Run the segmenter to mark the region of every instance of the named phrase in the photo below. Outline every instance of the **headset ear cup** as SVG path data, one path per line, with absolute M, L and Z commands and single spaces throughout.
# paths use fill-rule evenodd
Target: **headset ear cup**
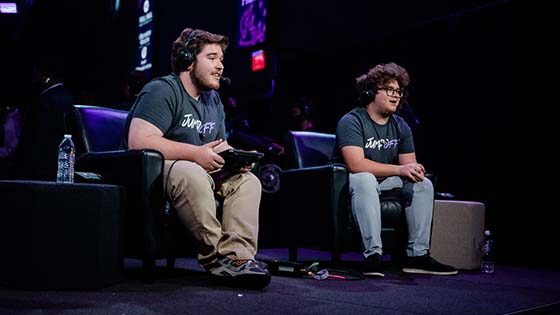
M 183 49 L 182 49 L 179 55 L 180 55 L 179 62 L 179 67 L 181 71 L 185 71 L 190 67 L 194 60 L 193 53 L 189 50 L 185 48 Z
M 370 103 L 375 99 L 375 95 L 376 93 L 375 89 L 366 89 L 368 90 L 364 90 L 361 95 L 361 101 L 363 105 L 366 105 Z
M 179 53 L 178 63 L 178 67 L 180 71 L 187 71 L 187 69 L 191 66 L 194 61 L 195 57 L 195 53 L 190 48 L 189 50 L 189 46 L 191 42 L 196 36 L 194 29 L 189 35 L 186 41 L 184 46 Z

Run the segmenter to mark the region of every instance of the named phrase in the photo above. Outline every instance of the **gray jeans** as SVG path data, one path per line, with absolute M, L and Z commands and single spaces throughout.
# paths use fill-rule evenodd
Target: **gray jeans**
M 411 199 L 405 206 L 405 213 L 408 229 L 408 242 L 406 251 L 408 256 L 420 256 L 426 254 L 429 249 L 430 237 L 434 200 L 434 190 L 431 181 L 426 178 L 421 182 L 416 183 L 408 182 L 403 184 L 403 180 L 397 176 L 388 177 L 379 184 L 374 174 L 363 172 L 350 174 L 349 181 L 352 213 L 362 235 L 363 255 L 367 257 L 375 253 L 382 254 L 381 225 L 381 216 L 379 194 L 383 191 L 399 187 L 405 192 L 411 192 Z

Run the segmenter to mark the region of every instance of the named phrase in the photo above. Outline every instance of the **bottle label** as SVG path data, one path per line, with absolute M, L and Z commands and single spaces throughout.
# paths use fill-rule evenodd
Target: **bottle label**
M 70 147 L 65 149 L 69 149 L 69 153 L 64 151 L 65 147 L 60 149 L 58 156 L 58 161 L 57 182 L 62 183 L 74 183 L 74 158 L 75 160 L 73 148 Z

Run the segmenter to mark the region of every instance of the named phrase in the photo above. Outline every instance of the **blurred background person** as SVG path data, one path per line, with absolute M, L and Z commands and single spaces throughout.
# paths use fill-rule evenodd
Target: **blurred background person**
M 120 96 L 122 100 L 111 107 L 122 110 L 129 111 L 143 87 L 149 81 L 148 77 L 143 71 L 133 70 L 126 74 L 120 84 Z
M 0 178 L 6 178 L 8 177 L 13 166 L 16 148 L 18 143 L 21 130 L 21 115 L 18 107 L 10 106 L 0 105 Z
M 305 96 L 301 96 L 294 100 L 289 109 L 289 130 L 298 131 L 310 131 L 315 129 L 315 125 L 312 118 L 312 98 Z
M 73 109 L 73 99 L 62 81 L 62 75 L 58 72 L 54 63 L 50 63 L 49 59 L 34 67 L 32 71 L 31 80 L 34 96 L 23 117 L 21 136 L 16 153 L 16 174 L 18 178 L 24 179 L 47 180 L 56 180 L 57 158 L 58 147 L 66 131 L 65 128 L 64 115 Z

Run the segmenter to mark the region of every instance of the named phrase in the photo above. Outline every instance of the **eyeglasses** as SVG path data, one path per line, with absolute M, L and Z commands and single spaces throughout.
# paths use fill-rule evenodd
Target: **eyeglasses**
M 399 88 L 400 89 L 396 89 L 389 87 L 380 87 L 382 88 L 378 88 L 378 90 L 385 90 L 387 95 L 389 96 L 396 97 L 402 97 L 404 93 L 404 90 Z

